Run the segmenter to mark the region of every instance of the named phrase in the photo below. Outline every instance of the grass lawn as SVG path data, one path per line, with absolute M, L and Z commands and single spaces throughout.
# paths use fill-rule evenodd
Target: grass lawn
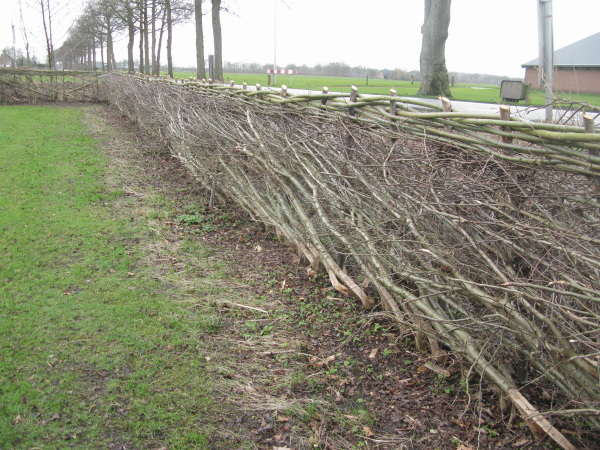
M 370 79 L 367 86 L 365 78 L 334 77 L 326 77 L 295 75 L 292 80 L 292 87 L 300 89 L 307 89 L 321 92 L 323 86 L 328 86 L 330 91 L 345 92 L 349 93 L 351 84 L 357 86 L 360 93 L 379 94 L 389 94 L 389 89 L 394 87 L 400 96 L 418 97 L 417 92 L 420 86 L 418 82 L 412 84 L 408 81 L 402 81 Z M 500 96 L 500 86 L 490 85 L 456 83 L 451 89 L 454 100 L 490 103 L 502 103 Z M 267 86 L 267 74 L 224 74 L 226 81 L 233 80 L 238 84 L 245 82 L 252 85 L 259 83 L 263 86 Z M 580 102 L 586 102 L 596 106 L 600 106 L 600 95 L 569 93 L 558 93 L 557 95 L 564 99 Z M 533 91 L 530 97 L 531 105 L 545 105 L 545 91 Z M 290 75 L 279 75 L 277 79 L 279 87 L 283 84 L 290 86 Z M 178 78 L 188 78 L 196 73 L 186 72 L 174 72 L 174 76 Z M 524 106 L 524 101 L 519 103 Z
M 171 301 L 174 294 L 185 294 L 175 284 L 169 292 L 144 263 L 144 239 L 151 239 L 145 220 L 137 220 L 130 214 L 111 215 L 111 206 L 120 200 L 133 208 L 139 201 L 112 189 L 106 178 L 107 159 L 82 125 L 82 108 L 4 106 L 0 108 L 0 329 L 0 449 L 63 448 L 75 445 L 79 448 L 162 448 L 206 448 L 208 426 L 202 418 L 215 405 L 208 394 L 211 377 L 204 366 L 202 335 L 218 329 L 218 320 L 205 315 L 200 318 L 185 311 L 180 303 Z M 204 251 L 196 243 L 184 241 L 182 251 L 197 255 Z M 148 203 L 143 214 L 157 214 Z

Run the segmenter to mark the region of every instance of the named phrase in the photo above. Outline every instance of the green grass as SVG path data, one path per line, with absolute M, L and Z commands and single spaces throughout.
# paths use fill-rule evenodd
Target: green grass
M 143 250 L 134 238 L 140 236 L 151 239 L 144 223 L 126 215 L 111 217 L 111 205 L 116 201 L 126 201 L 120 190 L 111 191 L 105 179 L 108 161 L 82 126 L 82 111 L 78 108 L 4 106 L 0 108 L 0 317 L 0 449 L 63 448 L 74 443 L 80 448 L 119 448 L 124 445 L 140 448 L 207 448 L 208 411 L 212 406 L 207 385 L 211 379 L 203 365 L 201 336 L 218 328 L 218 321 L 182 313 L 182 309 L 143 263 Z M 188 243 L 188 252 L 198 253 L 197 243 Z
M 417 82 L 413 84 L 408 81 L 398 81 L 390 80 L 370 79 L 367 87 L 365 78 L 335 77 L 307 76 L 297 75 L 292 78 L 292 87 L 296 88 L 313 90 L 321 92 L 323 86 L 328 86 L 331 91 L 350 93 L 350 85 L 356 85 L 361 93 L 389 95 L 389 88 L 395 88 L 399 96 L 422 97 L 416 95 L 421 84 Z M 453 100 L 502 104 L 500 96 L 500 86 L 493 85 L 457 83 L 451 89 Z M 267 74 L 224 74 L 226 81 L 232 80 L 240 84 L 244 82 L 253 85 L 259 83 L 263 86 L 267 86 Z M 564 99 L 579 102 L 586 102 L 596 106 L 600 106 L 600 95 L 561 92 L 556 95 Z M 531 95 L 530 100 L 532 105 L 545 105 L 545 91 L 534 91 Z M 278 86 L 285 84 L 289 87 L 290 78 L 287 74 L 277 76 Z M 188 78 L 196 74 L 189 72 L 174 72 L 175 78 Z M 519 103 L 524 106 L 524 101 Z

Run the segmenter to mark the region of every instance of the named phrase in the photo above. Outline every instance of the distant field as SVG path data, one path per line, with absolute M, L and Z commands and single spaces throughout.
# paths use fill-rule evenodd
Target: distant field
M 416 95 L 420 85 L 417 81 L 413 84 L 408 81 L 369 79 L 368 86 L 366 78 L 307 76 L 299 75 L 293 76 L 290 84 L 290 75 L 278 75 L 277 80 L 277 86 L 285 84 L 294 88 L 321 91 L 323 86 L 328 86 L 330 91 L 343 92 L 350 92 L 350 85 L 358 86 L 360 93 L 379 94 L 389 94 L 389 89 L 394 87 L 400 96 L 421 97 Z M 454 100 L 488 103 L 502 103 L 500 96 L 500 87 L 493 85 L 456 83 L 451 89 L 452 95 Z M 251 85 L 259 83 L 263 86 L 267 86 L 267 74 L 225 74 L 225 81 L 234 80 L 236 84 L 247 83 Z M 600 106 L 600 95 L 559 93 L 560 98 L 581 102 L 587 102 L 592 105 Z M 545 91 L 533 91 L 530 97 L 532 105 L 545 105 Z M 174 76 L 178 78 L 188 78 L 195 75 L 190 72 L 174 72 Z M 519 103 L 524 106 L 524 101 Z

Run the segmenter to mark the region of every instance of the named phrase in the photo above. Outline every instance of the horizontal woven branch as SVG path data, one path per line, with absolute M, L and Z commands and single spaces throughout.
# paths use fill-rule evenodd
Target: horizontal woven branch
M 382 126 L 445 143 L 452 141 L 454 145 L 488 153 L 493 152 L 498 156 L 523 164 L 549 164 L 589 175 L 600 169 L 600 156 L 596 155 L 600 147 L 600 134 L 587 133 L 584 126 L 538 123 L 515 117 L 503 121 L 500 115 L 467 113 L 454 111 L 444 112 L 442 107 L 408 97 L 357 94 L 355 102 L 350 99 L 350 94 L 329 93 L 325 94 L 314 93 L 288 94 L 285 88 L 280 91 L 268 90 L 250 91 L 229 85 L 207 84 L 191 81 L 181 80 L 182 84 L 167 79 L 138 76 L 139 82 L 175 84 L 191 92 L 204 92 L 208 90 L 251 99 L 260 104 L 314 109 L 336 114 L 346 115 L 350 112 L 356 116 L 354 120 L 365 124 Z M 416 111 L 415 107 L 438 111 L 432 112 Z M 477 149 L 479 145 L 485 146 L 486 150 Z M 512 143 L 505 142 L 512 139 Z

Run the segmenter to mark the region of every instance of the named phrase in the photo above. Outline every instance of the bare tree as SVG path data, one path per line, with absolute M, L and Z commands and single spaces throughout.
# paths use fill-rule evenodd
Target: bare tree
M 23 36 L 25 43 L 27 62 L 27 68 L 30 68 L 30 46 L 29 39 L 27 31 L 25 27 L 25 23 L 23 17 L 23 13 L 22 4 L 21 0 L 19 0 L 20 23 L 20 29 Z
M 159 35 L 158 43 L 156 53 L 156 66 L 155 75 L 159 75 L 160 73 L 160 60 L 162 44 L 164 33 L 166 21 L 166 12 L 167 12 L 165 8 L 163 8 L 163 10 Z
M 113 42 L 114 44 L 113 34 L 122 31 L 125 25 L 125 21 L 121 19 L 120 15 L 114 8 L 110 0 L 98 0 L 91 8 L 88 14 L 94 19 L 99 30 L 99 34 L 106 40 L 107 56 L 107 70 L 116 70 L 116 62 L 114 57 L 114 53 Z
M 165 5 L 167 17 L 167 56 L 168 76 L 173 77 L 172 52 L 172 29 L 173 25 L 171 4 L 171 0 L 165 0 Z
M 222 47 L 222 40 L 220 18 L 221 0 L 212 0 L 212 22 L 214 45 L 214 74 L 215 80 L 223 81 Z
M 137 22 L 140 20 L 138 13 L 137 0 L 105 0 L 110 6 L 114 13 L 126 26 L 128 30 L 127 56 L 128 64 L 128 69 L 129 73 L 135 72 L 133 50 Z
M 168 72 L 169 76 L 173 77 L 172 48 L 172 34 L 173 28 L 176 24 L 185 22 L 189 20 L 194 9 L 189 1 L 190 0 L 164 0 L 165 4 L 167 23 L 167 58 Z
M 197 70 L 197 79 L 205 79 L 206 77 L 204 58 L 203 32 L 202 23 L 202 0 L 195 0 L 194 4 L 195 18 L 196 42 Z
M 425 19 L 422 28 L 422 49 L 420 59 L 420 67 L 422 79 L 421 86 L 418 92 L 421 95 L 443 95 L 447 97 L 451 97 L 448 76 L 445 59 L 445 44 L 448 37 L 448 31 L 450 19 L 451 0 L 425 0 Z
M 47 57 L 47 63 L 50 70 L 54 69 L 54 49 L 52 31 L 52 11 L 50 3 L 50 0 L 39 0 L 39 4 L 41 8 L 42 18 L 45 37 Z
M 152 0 L 151 9 L 151 15 L 152 19 L 151 28 L 152 44 L 151 49 L 152 53 L 151 58 L 152 56 L 152 75 L 157 75 L 156 54 L 156 30 L 157 8 L 157 4 L 156 0 Z

